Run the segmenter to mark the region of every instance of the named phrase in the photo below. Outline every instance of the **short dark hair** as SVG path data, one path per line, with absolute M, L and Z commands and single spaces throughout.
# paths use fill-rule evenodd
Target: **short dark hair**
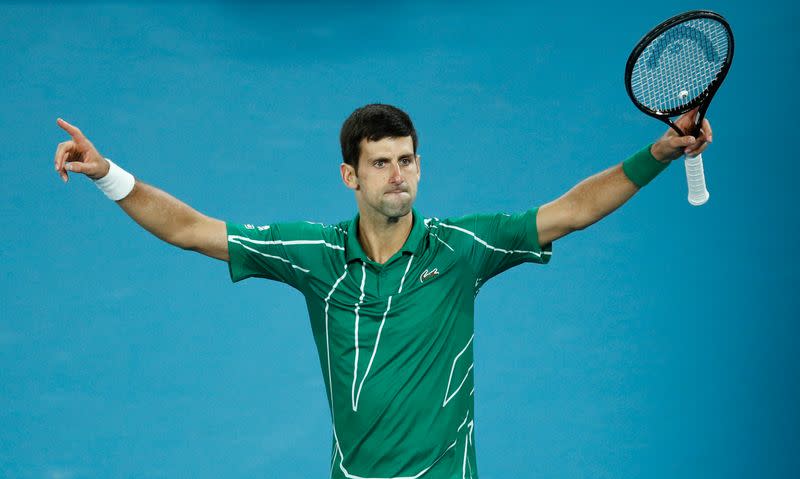
M 408 114 L 396 107 L 385 104 L 370 104 L 355 110 L 343 124 L 340 134 L 341 149 L 344 163 L 351 165 L 357 170 L 360 153 L 360 141 L 365 138 L 371 141 L 378 141 L 384 138 L 390 138 L 411 136 L 415 155 L 417 148 L 417 135 L 412 122 Z

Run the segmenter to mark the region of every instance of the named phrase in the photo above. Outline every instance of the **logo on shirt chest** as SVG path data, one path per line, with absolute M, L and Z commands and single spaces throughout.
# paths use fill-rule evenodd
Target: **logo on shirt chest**
M 420 278 L 420 282 L 423 283 L 432 279 L 439 275 L 439 272 L 437 268 L 435 268 L 431 270 L 426 269 L 421 273 Z

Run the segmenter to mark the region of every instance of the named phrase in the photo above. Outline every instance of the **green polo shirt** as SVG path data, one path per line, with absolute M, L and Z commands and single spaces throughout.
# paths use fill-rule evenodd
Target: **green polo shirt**
M 333 427 L 332 479 L 417 478 L 434 479 L 477 478 L 474 435 L 474 385 L 473 381 L 474 299 L 483 283 L 499 273 L 524 262 L 548 263 L 552 246 L 539 247 L 535 217 L 538 207 L 519 214 L 478 214 L 452 219 L 424 218 L 413 210 L 413 227 L 403 247 L 383 265 L 368 259 L 358 240 L 358 215 L 352 220 L 330 225 L 310 222 L 296 222 L 261 225 L 227 223 L 230 277 L 235 282 L 253 276 L 284 282 L 301 291 L 305 298 L 327 392 Z

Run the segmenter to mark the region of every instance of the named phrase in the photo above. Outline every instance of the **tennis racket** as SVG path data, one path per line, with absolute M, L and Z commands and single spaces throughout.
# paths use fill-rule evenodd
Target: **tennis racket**
M 659 24 L 641 39 L 628 58 L 625 75 L 626 90 L 633 103 L 643 112 L 664 122 L 682 136 L 689 134 L 698 137 L 709 104 L 728 73 L 733 58 L 734 46 L 733 34 L 727 21 L 719 14 L 709 11 L 696 10 L 677 15 Z M 709 198 L 704 176 L 702 154 L 686 156 L 685 161 L 689 203 L 696 206 L 704 204 Z M 694 126 L 684 133 L 670 118 L 687 112 L 698 106 Z

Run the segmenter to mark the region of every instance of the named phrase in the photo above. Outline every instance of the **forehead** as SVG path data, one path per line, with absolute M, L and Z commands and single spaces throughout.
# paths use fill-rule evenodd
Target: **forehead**
M 390 158 L 394 158 L 405 155 L 414 155 L 413 141 L 410 135 L 403 137 L 387 137 L 377 141 L 371 141 L 365 138 L 360 141 L 360 155 L 359 159 Z

